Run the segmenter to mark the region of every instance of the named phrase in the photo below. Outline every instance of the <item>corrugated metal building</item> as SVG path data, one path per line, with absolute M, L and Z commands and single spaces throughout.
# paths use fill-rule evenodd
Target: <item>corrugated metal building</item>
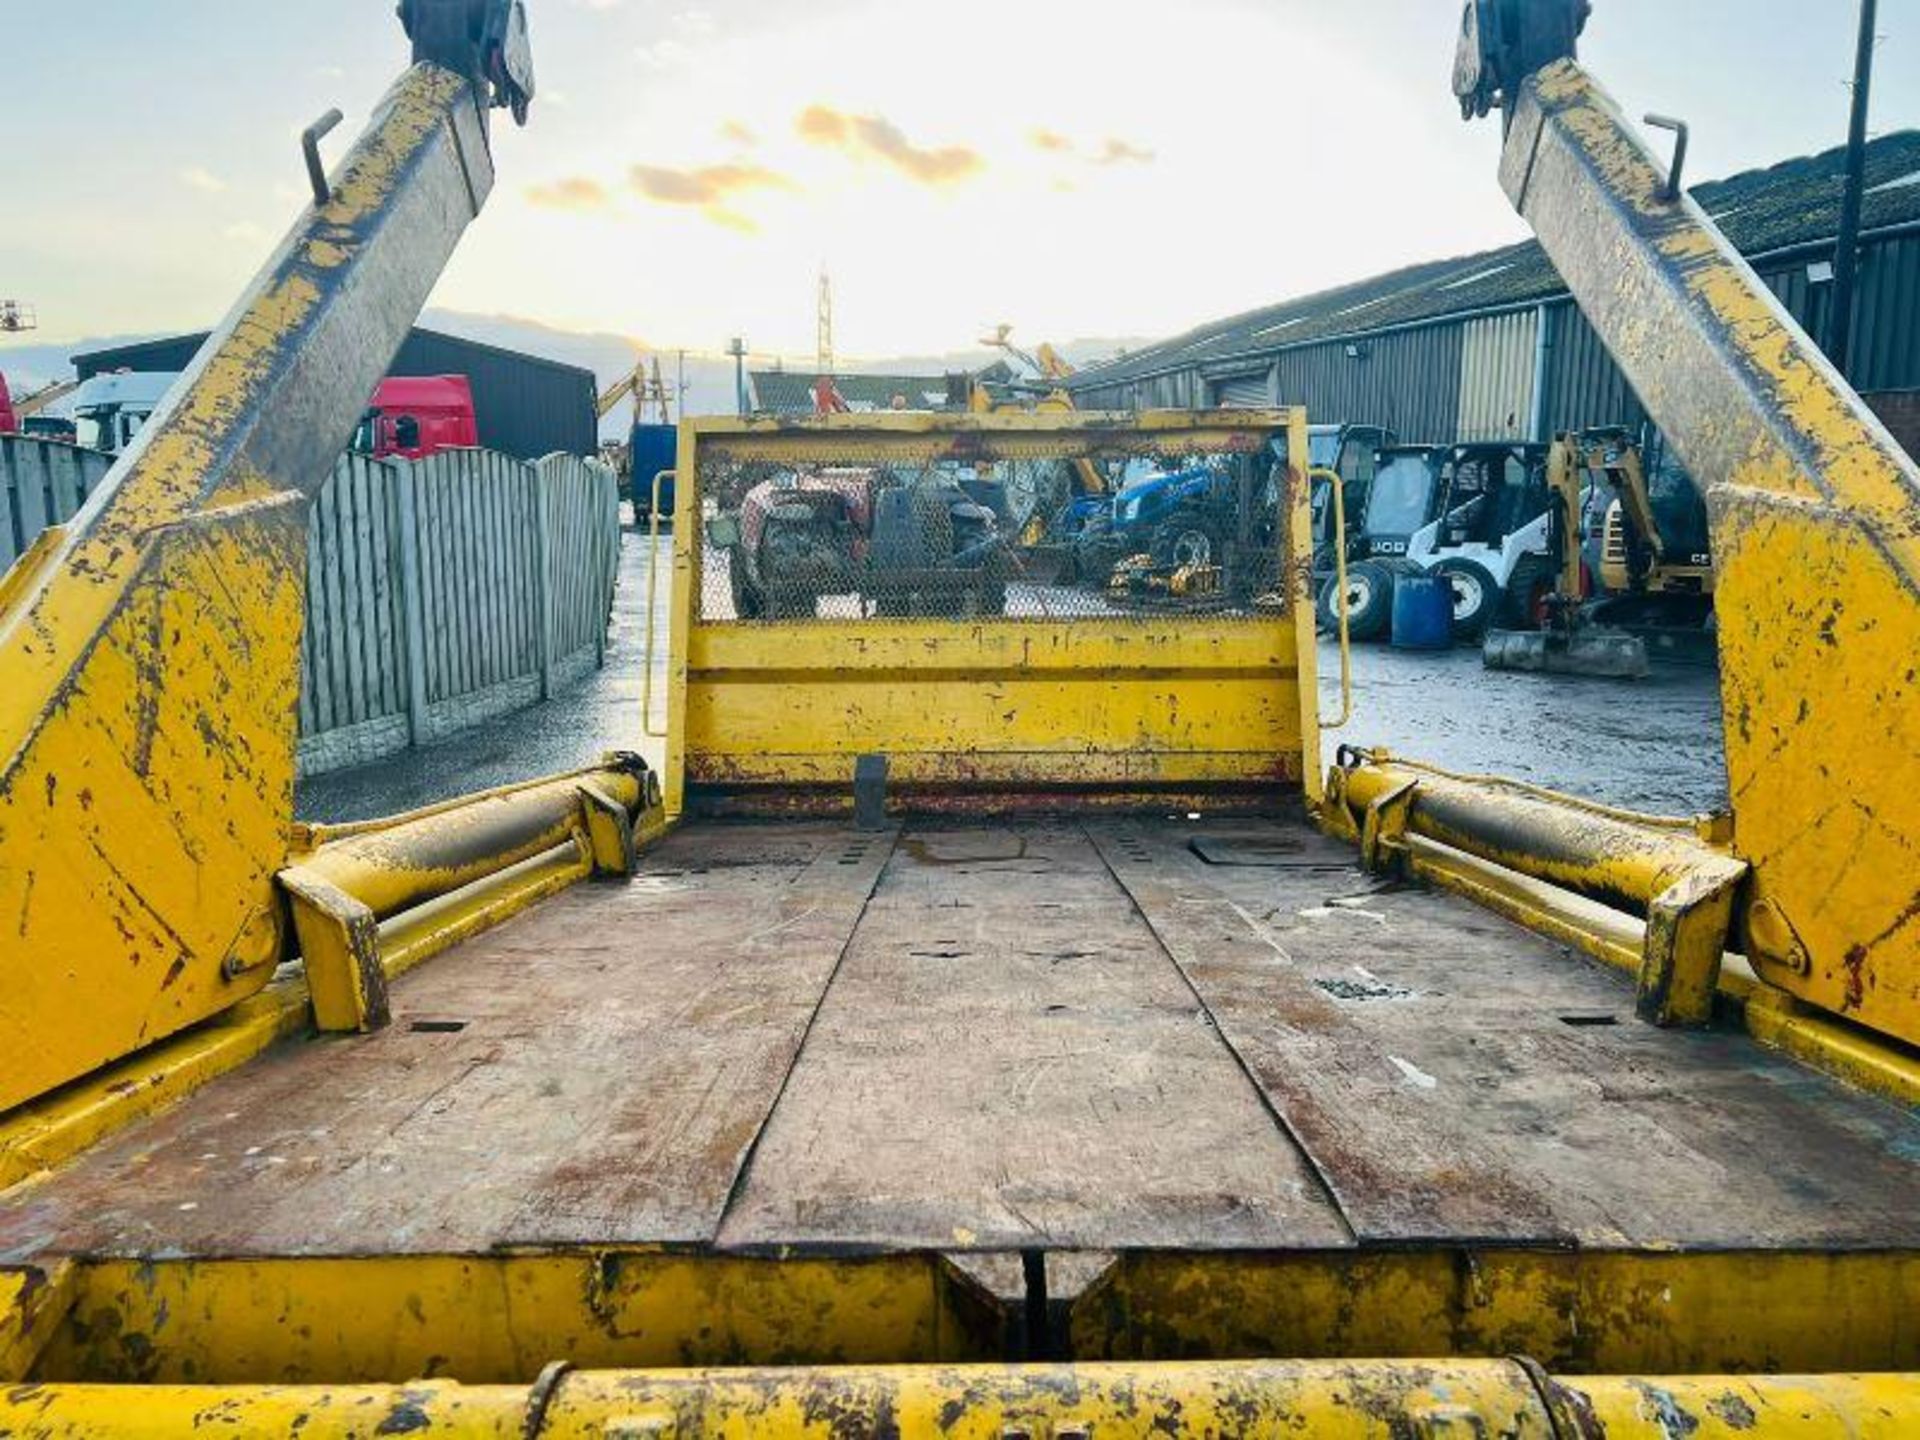
M 582 367 L 416 327 L 403 343 L 388 374 L 395 376 L 466 375 L 472 389 L 481 446 L 531 461 L 556 452 L 584 456 L 597 454 L 597 384 L 593 372 Z M 78 354 L 71 357 L 79 379 L 111 370 L 176 371 L 184 369 L 209 336 L 202 331 Z
M 1601 424 L 1638 425 L 1645 417 L 1636 398 L 1537 244 L 1529 241 L 1506 249 L 1412 267 L 1214 323 L 1079 373 L 1070 383 L 1081 408 L 1303 403 L 1315 420 L 1384 423 L 1411 441 L 1546 438 L 1557 431 Z M 1879 137 L 1868 146 L 1861 254 L 1848 374 L 1857 388 L 1871 393 L 1920 387 L 1920 130 Z M 1693 187 L 1692 194 L 1813 336 L 1826 330 L 1844 151 L 1836 150 Z

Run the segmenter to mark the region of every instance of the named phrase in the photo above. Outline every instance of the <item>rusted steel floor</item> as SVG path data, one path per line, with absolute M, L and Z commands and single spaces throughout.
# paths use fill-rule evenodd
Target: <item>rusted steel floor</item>
M 377 1035 L 293 1042 L 50 1176 L 0 1198 L 0 1261 L 60 1253 L 189 1256 L 479 1252 L 503 1246 L 661 1243 L 726 1250 L 1298 1248 L 1479 1243 L 1634 1248 L 1906 1248 L 1920 1243 L 1920 1119 L 1815 1076 L 1735 1035 L 1656 1032 L 1632 1018 L 1630 982 L 1455 899 L 1380 886 L 1303 824 L 1054 819 L 864 834 L 824 822 L 692 826 L 670 837 L 631 884 L 582 886 L 398 981 L 393 1026 Z

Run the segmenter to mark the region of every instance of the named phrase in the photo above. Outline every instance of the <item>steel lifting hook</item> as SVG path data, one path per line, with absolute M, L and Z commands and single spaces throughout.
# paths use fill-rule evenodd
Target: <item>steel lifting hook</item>
M 331 191 L 319 153 L 319 141 L 341 123 L 343 116 L 338 107 L 329 110 L 301 133 L 301 145 L 315 206 L 325 205 L 330 198 Z
M 1670 202 L 1680 199 L 1683 169 L 1688 145 L 1689 127 L 1683 120 L 1654 113 L 1644 115 L 1644 123 L 1655 128 L 1671 131 L 1676 136 L 1667 180 L 1659 195 L 1660 199 Z

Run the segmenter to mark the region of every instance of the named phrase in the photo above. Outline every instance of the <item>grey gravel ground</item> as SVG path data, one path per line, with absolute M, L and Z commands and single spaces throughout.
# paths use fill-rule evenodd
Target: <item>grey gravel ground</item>
M 1656 661 L 1653 676 L 1635 683 L 1487 672 L 1474 649 L 1422 654 L 1369 645 L 1355 648 L 1355 718 L 1344 730 L 1326 732 L 1322 745 L 1329 761 L 1337 741 L 1376 744 L 1456 769 L 1491 770 L 1621 805 L 1687 814 L 1724 805 L 1725 782 L 1717 683 L 1712 667 Z M 640 712 L 648 537 L 630 530 L 623 537 L 622 563 L 606 666 L 554 700 L 374 765 L 301 782 L 296 808 L 303 819 L 340 821 L 405 810 L 484 787 L 589 763 L 608 749 L 633 749 L 659 764 L 662 742 L 645 735 Z M 654 649 L 656 724 L 663 709 L 666 575 L 663 563 Z M 1337 651 L 1321 645 L 1322 714 L 1337 711 Z

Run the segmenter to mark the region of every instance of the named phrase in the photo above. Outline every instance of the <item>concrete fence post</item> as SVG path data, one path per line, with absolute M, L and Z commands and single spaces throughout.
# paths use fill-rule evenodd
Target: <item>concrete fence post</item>
M 396 580 L 403 621 L 404 699 L 411 745 L 425 744 L 429 698 L 427 684 L 425 596 L 421 568 L 421 545 L 415 468 L 408 462 L 393 462 L 387 468 L 396 489 L 396 505 L 399 529 Z
M 534 509 L 537 543 L 537 561 L 533 571 L 538 595 L 538 660 L 540 672 L 540 699 L 550 699 L 554 689 L 554 577 L 555 559 L 552 549 L 550 508 L 553 488 L 546 483 L 547 477 L 543 467 L 530 463 L 524 468 L 535 491 Z
M 595 631 L 596 667 L 604 669 L 611 612 L 611 606 L 618 541 L 618 510 L 617 483 L 610 472 L 592 461 L 583 466 L 591 492 L 598 502 L 595 549 L 598 561 L 595 591 L 589 602 L 601 602 Z M 608 502 L 610 494 L 612 525 L 608 527 Z M 612 537 L 612 547 L 608 543 L 609 532 Z

